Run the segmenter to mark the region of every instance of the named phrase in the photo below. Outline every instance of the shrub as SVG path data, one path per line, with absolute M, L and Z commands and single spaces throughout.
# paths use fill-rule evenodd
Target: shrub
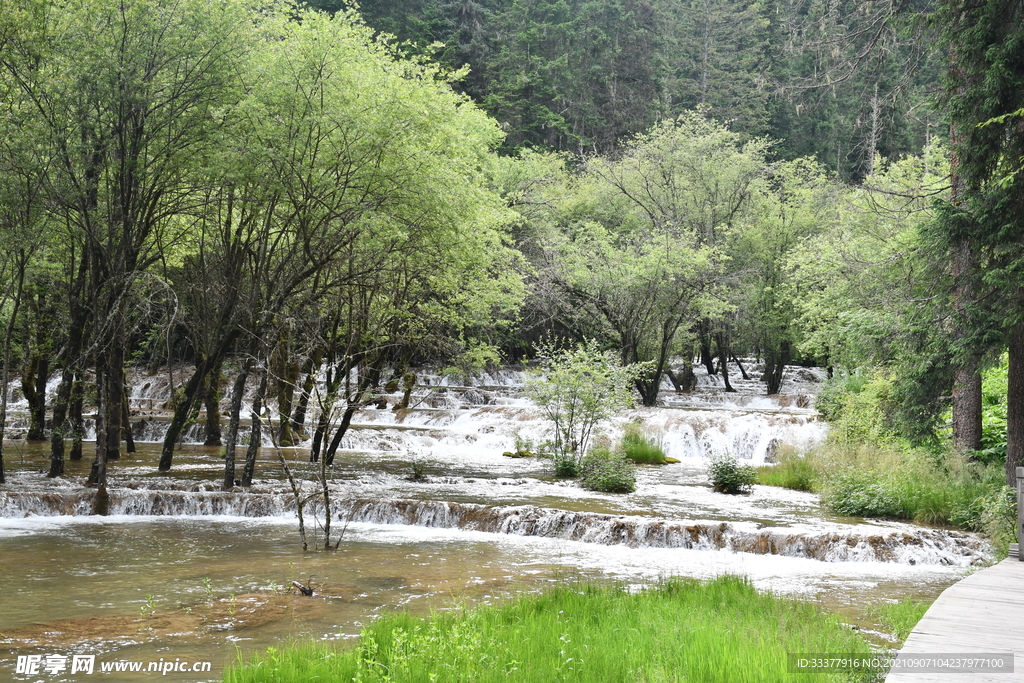
M 581 462 L 579 474 L 581 484 L 584 488 L 595 491 L 614 493 L 629 493 L 635 491 L 636 474 L 634 464 L 622 455 L 603 447 L 594 447 Z
M 581 469 L 581 461 L 576 457 L 575 453 L 556 452 L 551 456 L 553 465 L 554 475 L 559 478 L 575 478 L 579 476 Z
M 1000 360 L 1000 364 L 985 371 L 982 378 L 983 392 L 982 427 L 981 449 L 973 455 L 982 462 L 1004 463 L 1006 459 L 1007 439 L 1007 419 L 1008 355 L 1004 353 Z
M 851 516 L 874 517 L 901 517 L 906 518 L 905 509 L 890 486 L 886 482 L 880 481 L 878 476 L 873 470 L 861 471 L 850 469 L 831 476 L 826 489 L 822 496 L 822 501 L 828 508 L 837 513 Z
M 553 452 L 556 476 L 575 476 L 597 423 L 613 414 L 616 410 L 633 406 L 633 396 L 630 386 L 631 382 L 649 369 L 649 363 L 639 363 L 624 368 L 613 353 L 601 350 L 596 341 L 591 340 L 571 349 L 559 349 L 552 343 L 537 346 L 540 367 L 526 380 L 526 394 L 541 408 L 553 427 Z
M 709 458 L 706 471 L 715 492 L 731 494 L 749 493 L 752 489 L 752 485 L 757 482 L 757 470 L 752 466 L 740 464 L 735 456 L 727 453 L 725 454 L 715 455 Z
M 625 457 L 636 463 L 661 464 L 666 463 L 666 455 L 662 447 L 660 438 L 656 440 L 644 434 L 639 424 L 631 423 L 626 426 L 620 442 L 620 447 Z

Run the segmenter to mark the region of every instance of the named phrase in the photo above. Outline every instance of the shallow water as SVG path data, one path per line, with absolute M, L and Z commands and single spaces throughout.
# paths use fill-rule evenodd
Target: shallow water
M 769 459 L 781 443 L 803 447 L 820 439 L 825 429 L 807 405 L 816 375 L 805 373 L 791 397 L 762 398 L 756 382 L 738 382 L 739 394 L 720 394 L 708 376 L 694 395 L 665 395 L 666 408 L 630 410 L 603 427 L 612 438 L 630 421 L 661 435 L 666 451 L 683 463 L 639 468 L 637 492 L 625 496 L 594 493 L 551 477 L 545 460 L 502 458 L 517 438 L 542 441 L 545 429 L 538 411 L 517 395 L 522 375 L 504 372 L 472 388 L 442 387 L 420 397 L 420 407 L 412 411 L 363 410 L 330 472 L 335 536 L 344 528 L 338 551 L 301 550 L 291 495 L 274 451 L 263 448 L 251 492 L 222 492 L 219 449 L 186 444 L 179 449 L 171 474 L 157 473 L 158 444 L 146 443 L 111 466 L 111 516 L 91 516 L 92 491 L 83 486 L 91 459 L 69 463 L 64 479 L 46 480 L 46 445 L 9 442 L 4 449 L 11 484 L 0 492 L 0 680 L 89 681 L 88 675 L 15 675 L 17 655 L 95 654 L 98 661 L 211 661 L 210 673 L 167 673 L 168 681 L 214 681 L 234 659 L 294 637 L 346 639 L 381 611 L 406 608 L 422 613 L 459 603 L 489 602 L 514 592 L 539 590 L 555 581 L 620 581 L 639 586 L 673 574 L 707 579 L 725 573 L 745 575 L 759 588 L 816 600 L 884 643 L 871 610 L 883 601 L 909 596 L 929 599 L 990 556 L 987 544 L 970 534 L 907 524 L 836 517 L 823 511 L 815 495 L 761 486 L 745 497 L 712 493 L 703 474 L 703 456 L 728 450 L 754 463 Z M 283 451 L 299 477 L 313 490 L 307 451 L 297 448 Z M 132 400 L 160 404 L 160 384 L 137 379 Z M 159 436 L 163 417 L 154 409 L 138 432 Z M 103 673 L 106 681 L 142 681 L 156 673 Z M 317 587 L 312 599 L 289 589 L 293 579 Z M 324 544 L 312 518 L 306 517 L 313 548 Z M 412 481 L 414 467 L 425 472 L 425 479 Z

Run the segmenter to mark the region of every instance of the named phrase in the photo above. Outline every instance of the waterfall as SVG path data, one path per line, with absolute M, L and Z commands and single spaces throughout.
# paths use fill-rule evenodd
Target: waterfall
M 827 562 L 888 562 L 905 564 L 971 566 L 987 561 L 989 548 L 978 536 L 958 531 L 923 528 L 889 529 L 864 526 L 819 530 L 804 530 L 783 528 L 757 529 L 748 524 L 674 521 L 636 516 L 564 511 L 530 505 L 492 506 L 442 501 L 391 499 L 339 499 L 333 509 L 338 521 L 453 529 L 522 536 L 552 537 L 579 542 L 640 548 L 678 548 L 709 551 L 716 550 L 804 558 Z M 283 492 L 224 492 L 208 487 L 204 490 L 110 489 L 109 515 L 126 515 L 271 517 L 295 515 L 293 495 Z M 86 489 L 0 492 L 0 517 L 72 515 L 83 516 L 91 514 L 93 491 Z

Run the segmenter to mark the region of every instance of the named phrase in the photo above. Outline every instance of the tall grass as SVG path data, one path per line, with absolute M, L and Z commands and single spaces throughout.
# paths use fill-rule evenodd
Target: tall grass
M 665 464 L 666 456 L 662 446 L 661 438 L 647 435 L 640 426 L 634 423 L 629 423 L 625 428 L 619 443 L 619 448 L 627 458 L 638 464 Z
M 927 611 L 929 603 L 907 598 L 895 603 L 884 603 L 870 611 L 881 623 L 901 644 L 906 640 L 910 633 Z
M 791 449 L 787 449 L 780 453 L 777 463 L 773 465 L 763 465 L 756 468 L 757 480 L 759 484 L 787 488 L 803 491 L 814 491 L 819 477 L 817 465 L 812 454 L 801 456 Z
M 403 614 L 383 617 L 365 630 L 357 647 L 348 650 L 321 643 L 307 643 L 269 651 L 234 667 L 225 674 L 226 683 L 305 683 L 310 680 L 412 683 L 433 681 L 614 682 L 690 681 L 752 683 L 787 680 L 787 652 L 871 652 L 863 637 L 810 604 L 756 592 L 743 578 L 725 577 L 706 583 L 681 579 L 672 579 L 639 594 L 622 587 L 568 586 L 554 589 L 542 595 L 524 595 L 502 605 L 437 614 L 425 620 Z M 861 671 L 816 679 L 870 681 L 874 674 Z
M 887 445 L 853 444 L 832 442 L 802 456 L 792 453 L 782 454 L 778 464 L 758 467 L 759 483 L 821 493 L 822 504 L 833 512 L 852 516 L 897 518 L 935 525 L 948 525 L 987 533 L 1000 548 L 1013 541 L 1015 508 L 1004 484 L 1003 468 L 997 464 L 978 462 L 952 451 L 938 452 Z

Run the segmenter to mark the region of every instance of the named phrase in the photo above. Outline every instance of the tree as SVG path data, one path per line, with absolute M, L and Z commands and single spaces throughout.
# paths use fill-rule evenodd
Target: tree
M 845 188 L 838 197 L 836 219 L 818 236 L 801 244 L 786 261 L 792 284 L 791 297 L 797 312 L 796 324 L 801 333 L 800 350 L 846 373 L 878 367 L 893 377 L 893 399 L 886 419 L 893 430 L 914 442 L 935 441 L 939 419 L 948 406 L 948 393 L 952 380 L 948 342 L 951 333 L 947 295 L 951 282 L 945 254 L 936 253 L 931 228 L 936 218 L 938 203 L 948 195 L 948 159 L 945 147 L 932 144 L 923 155 L 878 164 L 861 186 Z
M 1024 4 L 1017 0 L 949 0 L 941 3 L 938 18 L 949 46 L 950 65 L 945 85 L 951 123 L 954 164 L 954 197 L 942 217 L 941 232 L 951 249 L 963 285 L 957 288 L 958 357 L 964 365 L 993 344 L 1006 344 L 1010 349 L 1006 477 L 1009 485 L 1016 483 L 1015 468 L 1024 462 L 1024 297 L 1021 286 L 1024 261 L 1020 237 L 1024 232 L 1024 189 L 1019 162 L 1024 155 L 1024 140 L 1017 117 L 1005 116 L 1023 108 L 1024 95 Z M 980 417 L 980 394 L 975 402 Z
M 596 341 L 589 340 L 573 348 L 558 349 L 552 341 L 537 347 L 539 368 L 527 382 L 527 395 L 541 407 L 553 426 L 553 453 L 556 476 L 577 476 L 597 424 L 619 410 L 632 406 L 633 400 L 629 385 L 644 369 L 643 365 L 621 366 L 612 352 L 602 351 Z
M 94 358 L 99 388 L 99 418 L 95 475 L 100 506 L 105 499 L 107 462 L 118 457 L 122 430 L 126 321 L 132 284 L 179 236 L 186 225 L 178 218 L 192 205 L 196 162 L 202 158 L 218 121 L 210 114 L 231 101 L 233 78 L 247 50 L 241 29 L 247 17 L 234 2 L 114 2 L 107 0 L 80 0 L 56 5 L 41 0 L 31 4 L 32 19 L 3 52 L 3 68 L 32 105 L 50 163 L 48 167 L 48 191 L 85 268 L 80 299 L 87 308 L 93 328 L 86 353 Z M 72 323 L 80 329 L 86 323 L 82 315 Z M 54 440 L 55 459 L 63 446 Z M 70 336 L 79 337 L 82 331 L 72 328 Z M 73 366 L 81 359 L 67 358 Z
M 562 293 L 571 306 L 582 308 L 602 324 L 604 335 L 619 348 L 623 364 L 652 361 L 650 372 L 636 380 L 644 405 L 654 405 L 670 356 L 684 351 L 686 357 L 698 333 L 713 334 L 712 321 L 719 319 L 730 306 L 725 295 L 726 244 L 755 214 L 753 201 L 767 170 L 765 139 L 741 142 L 739 135 L 695 111 L 665 122 L 630 141 L 619 158 L 591 158 L 573 189 L 575 200 L 563 202 L 554 224 L 538 233 L 543 277 Z

